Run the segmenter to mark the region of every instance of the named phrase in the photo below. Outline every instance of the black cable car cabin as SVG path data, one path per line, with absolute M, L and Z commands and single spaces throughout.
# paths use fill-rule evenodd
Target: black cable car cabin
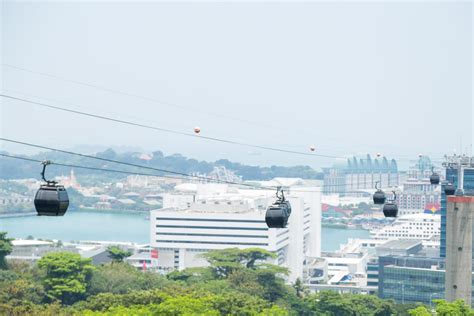
M 34 202 L 36 210 L 39 216 L 63 216 L 66 212 L 69 205 L 69 200 L 67 192 L 64 186 L 59 185 L 55 184 L 47 184 L 45 185 L 41 185 L 39 189 L 36 194 Z
M 291 213 L 291 206 L 289 202 L 285 200 L 284 194 L 282 190 L 280 197 L 278 193 L 280 190 L 279 188 L 277 191 L 277 198 L 278 197 L 277 201 L 268 208 L 266 212 L 265 219 L 266 223 L 269 228 L 285 228 L 288 222 L 289 217 Z
M 374 204 L 378 204 L 379 205 L 384 204 L 386 200 L 385 193 L 381 190 L 379 189 L 374 193 L 373 198 Z
M 398 207 L 395 203 L 391 202 L 387 202 L 389 203 L 384 204 L 383 208 L 383 212 L 385 217 L 397 217 L 398 213 Z
M 267 210 L 265 218 L 266 223 L 269 228 L 285 228 L 288 222 L 289 217 L 288 208 L 286 204 L 272 204 Z
M 433 185 L 438 185 L 440 182 L 440 177 L 437 173 L 433 173 L 430 177 L 430 183 Z
M 397 217 L 398 213 L 398 207 L 396 203 L 395 203 L 397 196 L 395 191 L 391 191 L 393 192 L 393 198 L 388 201 L 388 202 L 384 204 L 383 209 L 384 216 L 387 217 L 392 218 Z
M 432 174 L 430 176 L 430 184 L 433 185 L 438 185 L 440 182 L 440 178 L 439 174 L 433 171 L 433 167 L 432 170 Z
M 450 195 L 454 195 L 456 190 L 455 186 L 451 183 L 449 183 L 445 185 L 444 190 L 444 191 L 447 196 Z
M 50 181 L 45 179 L 45 170 L 47 165 L 52 163 L 49 161 L 43 161 L 43 170 L 41 174 L 43 179 L 47 183 L 40 186 L 35 196 L 34 203 L 38 216 L 63 216 L 66 212 L 69 205 L 69 198 L 66 190 L 63 185 L 59 185 L 54 181 Z
M 373 198 L 374 204 L 379 205 L 384 204 L 386 200 L 386 198 L 385 194 L 381 189 L 377 188 L 379 182 L 378 180 L 375 184 L 375 188 L 378 190 L 374 193 Z

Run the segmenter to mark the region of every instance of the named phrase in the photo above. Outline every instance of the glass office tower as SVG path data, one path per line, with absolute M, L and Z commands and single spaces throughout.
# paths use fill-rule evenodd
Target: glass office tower
M 383 256 L 379 258 L 378 296 L 385 299 L 392 299 L 400 303 L 409 303 L 420 302 L 427 305 L 432 304 L 432 300 L 437 299 L 444 299 L 445 291 L 445 279 L 444 258 L 439 258 L 400 256 Z M 473 297 L 474 295 L 474 286 L 473 288 Z
M 446 200 L 446 196 L 444 192 L 444 184 L 441 189 L 441 221 L 440 244 L 440 256 L 444 258 L 446 255 L 446 219 L 447 209 Z M 464 191 L 465 195 L 469 195 L 474 196 L 474 169 L 465 169 L 464 172 Z M 458 170 L 453 168 L 446 168 L 446 180 L 454 184 L 457 189 L 458 179 Z M 473 251 L 474 249 L 474 243 L 473 245 Z M 474 250 L 473 253 L 474 256 Z

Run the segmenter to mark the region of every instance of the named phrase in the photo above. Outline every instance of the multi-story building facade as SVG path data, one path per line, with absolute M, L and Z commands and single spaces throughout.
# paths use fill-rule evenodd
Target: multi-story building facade
M 408 180 L 404 185 L 403 191 L 397 195 L 397 203 L 400 210 L 417 210 L 421 213 L 427 210 L 435 212 L 439 211 L 441 196 L 441 191 L 438 186 L 438 188 L 436 188 L 429 183 L 429 179 L 423 181 L 416 181 L 420 189 L 426 186 L 431 188 L 431 190 L 411 190 L 406 188 L 406 184 L 414 184 L 415 181 Z
M 196 193 L 188 193 L 194 196 L 191 203 L 184 193 L 174 198 L 182 197 L 189 206 L 182 208 L 168 208 L 152 211 L 150 216 L 151 230 L 151 247 L 158 249 L 159 255 L 154 268 L 163 272 L 192 267 L 205 266 L 209 263 L 200 255 L 210 250 L 236 247 L 240 248 L 259 247 L 275 253 L 277 256 L 273 263 L 290 268 L 289 281 L 293 282 L 298 278 L 303 278 L 305 256 L 319 257 L 321 250 L 321 208 L 319 188 L 305 187 L 287 188 L 286 195 L 292 206 L 292 211 L 287 228 L 278 229 L 268 228 L 265 222 L 266 209 L 274 200 L 274 192 L 266 190 L 245 190 L 234 188 L 222 192 L 223 186 L 213 187 L 219 191 L 214 193 L 208 184 L 197 184 Z M 174 205 L 181 205 L 179 201 L 174 201 Z M 198 195 L 197 192 L 206 192 Z
M 372 255 L 367 263 L 367 293 L 374 294 L 378 293 L 379 281 L 379 256 L 387 256 L 398 255 L 405 256 L 417 254 L 423 247 L 421 241 L 417 240 L 391 240 L 378 245 L 375 249 L 375 253 L 372 253 Z
M 382 256 L 378 258 L 379 268 L 378 293 L 380 298 L 388 299 L 392 299 L 400 303 L 405 303 L 420 302 L 426 304 L 430 304 L 433 299 L 437 299 L 444 298 L 444 259 L 440 258 L 410 257 L 412 256 Z
M 363 158 L 352 157 L 346 160 L 338 159 L 331 168 L 323 168 L 324 176 L 324 184 L 323 191 L 325 194 L 338 193 L 343 194 L 365 190 L 370 190 L 374 189 L 376 182 L 380 182 L 381 187 L 399 186 L 399 174 L 396 161 L 393 159 L 389 162 L 386 157 L 373 159 L 368 155 Z
M 431 305 L 434 299 L 445 299 L 445 259 L 437 257 L 405 256 L 381 256 L 378 260 L 379 269 L 378 290 L 379 298 L 392 299 L 400 303 L 408 303 L 419 302 L 427 305 Z M 474 285 L 473 287 L 473 295 L 474 293 Z
M 402 184 L 402 191 L 397 196 L 397 203 L 401 214 L 422 213 L 425 211 L 434 213 L 439 212 L 441 191 L 439 186 L 435 186 L 431 185 L 429 178 L 433 170 L 438 171 L 427 156 L 420 156 L 418 160 L 408 170 L 406 179 Z
M 378 271 L 378 262 L 377 258 L 370 258 L 368 262 L 367 263 L 367 292 L 370 294 L 376 294 L 378 291 L 378 282 L 379 278 Z

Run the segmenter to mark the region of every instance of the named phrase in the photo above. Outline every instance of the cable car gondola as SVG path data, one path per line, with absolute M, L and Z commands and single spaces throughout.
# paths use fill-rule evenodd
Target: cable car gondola
M 377 181 L 375 185 L 375 188 L 378 190 L 374 193 L 373 198 L 374 204 L 376 204 L 380 205 L 385 203 L 386 198 L 385 194 L 381 189 L 377 188 L 379 181 Z
M 451 183 L 447 183 L 444 188 L 444 191 L 447 196 L 452 195 L 454 195 L 456 190 L 455 186 Z
M 434 173 L 434 168 L 432 168 L 432 174 L 430 176 L 430 181 L 431 185 L 438 185 L 440 182 L 440 178 L 439 173 L 438 175 L 435 171 Z
M 288 222 L 289 217 L 291 213 L 291 206 L 289 202 L 285 199 L 283 192 L 279 187 L 276 194 L 278 199 L 269 207 L 266 212 L 265 219 L 266 223 L 269 228 L 285 228 Z M 277 194 L 281 191 L 281 195 Z
M 58 185 L 56 181 L 50 181 L 45 179 L 45 170 L 47 165 L 51 164 L 51 161 L 43 161 L 43 169 L 41 173 L 43 179 L 46 183 L 41 185 L 36 194 L 34 201 L 34 203 L 38 216 L 63 216 L 66 212 L 69 205 L 69 200 L 68 195 L 66 190 L 63 185 Z
M 398 213 L 398 207 L 396 203 L 395 205 L 396 195 L 395 191 L 391 191 L 393 192 L 393 199 L 384 204 L 383 208 L 383 212 L 385 217 L 397 217 Z
M 398 207 L 395 203 L 391 202 L 386 202 L 388 203 L 384 204 L 383 211 L 385 217 L 397 217 L 398 213 Z

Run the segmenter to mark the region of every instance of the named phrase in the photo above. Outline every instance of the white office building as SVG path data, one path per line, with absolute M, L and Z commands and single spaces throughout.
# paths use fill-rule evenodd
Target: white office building
M 151 211 L 151 246 L 158 249 L 159 255 L 154 268 L 161 272 L 207 265 L 207 261 L 199 255 L 210 250 L 235 247 L 242 248 L 256 247 L 266 249 L 278 255 L 273 263 L 290 268 L 289 282 L 293 282 L 298 278 L 303 278 L 303 267 L 306 255 L 314 257 L 320 256 L 321 248 L 321 217 L 320 188 L 300 186 L 288 188 L 285 195 L 292 205 L 292 211 L 287 228 L 280 229 L 268 228 L 265 222 L 266 208 L 275 201 L 275 192 L 266 190 L 240 189 L 223 185 L 195 184 L 194 191 L 190 187 L 164 199 L 163 209 Z M 175 207 L 168 207 L 166 201 Z

